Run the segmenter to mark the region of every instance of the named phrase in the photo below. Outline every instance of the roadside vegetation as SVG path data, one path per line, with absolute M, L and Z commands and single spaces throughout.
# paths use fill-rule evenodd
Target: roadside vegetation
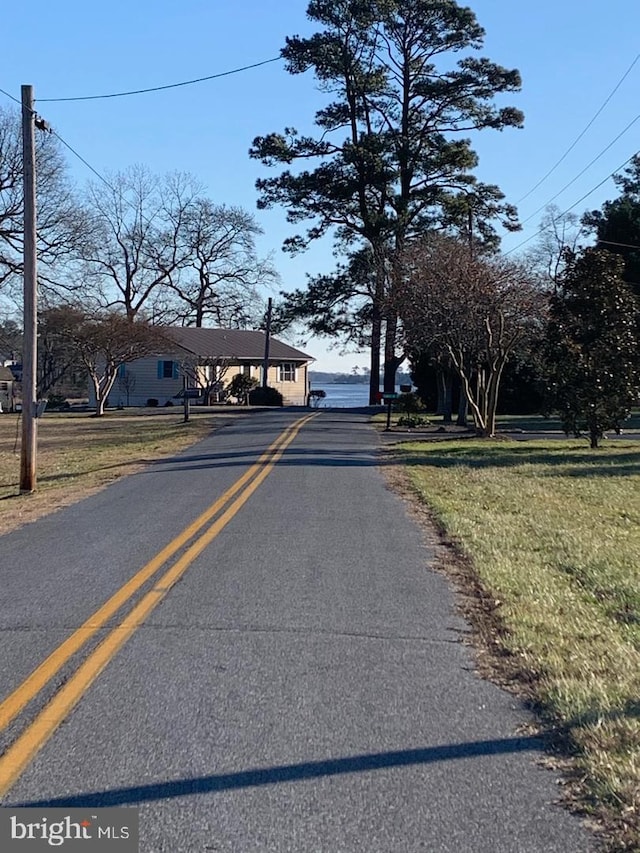
M 498 441 L 489 443 L 472 438 L 462 441 L 424 441 L 397 445 L 413 490 L 428 509 L 450 547 L 451 567 L 468 591 L 475 586 L 477 627 L 495 676 L 529 699 L 546 729 L 570 758 L 568 790 L 575 806 L 603 823 L 609 850 L 640 851 L 640 444 L 620 439 L 594 451 L 581 440 Z
M 519 415 L 513 415 L 503 414 L 496 417 L 497 433 L 562 433 L 563 429 L 560 417 L 556 415 L 547 417 L 539 414 Z M 436 430 L 460 432 L 456 425 L 451 424 L 445 425 L 441 416 L 428 412 L 422 407 L 416 410 L 422 418 L 422 422 L 416 425 L 413 429 L 419 428 L 432 431 Z M 640 432 L 640 409 L 634 409 L 621 424 L 621 434 L 632 432 Z M 392 410 L 390 423 L 392 428 L 397 427 L 405 427 L 401 430 L 408 433 L 412 428 L 401 422 L 406 414 L 406 407 L 398 405 Z M 385 407 L 384 412 L 382 409 L 372 417 L 373 422 L 379 425 L 386 425 L 387 416 Z M 469 424 L 466 429 L 471 432 L 472 428 Z M 609 435 L 613 435 L 613 430 L 608 430 Z M 586 434 L 583 443 L 589 439 Z
M 0 535 L 51 511 L 74 502 L 121 477 L 134 472 L 154 460 L 182 450 L 199 440 L 231 417 L 243 417 L 240 411 L 219 413 L 199 412 L 193 407 L 188 423 L 183 423 L 182 409 L 168 410 L 134 409 L 109 413 L 108 417 L 99 419 L 89 417 L 86 413 L 46 414 L 38 423 L 37 491 L 31 495 L 19 495 L 20 451 L 20 421 L 17 415 L 0 415 Z

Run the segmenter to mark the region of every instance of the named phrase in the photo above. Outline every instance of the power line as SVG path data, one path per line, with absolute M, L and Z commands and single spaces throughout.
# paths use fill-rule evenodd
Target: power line
M 568 183 L 551 198 L 541 206 L 522 222 L 523 225 L 528 222 L 572 185 L 618 141 L 640 118 L 639 113 L 598 155 L 586 166 Z
M 24 104 L 17 98 L 15 98 L 3 89 L 0 89 L 3 95 L 5 95 L 21 107 L 31 113 L 31 114 L 36 120 L 36 124 L 38 127 L 38 120 L 40 117 L 37 112 Z M 45 126 L 47 122 L 43 122 L 43 126 L 39 129 L 48 131 L 51 129 L 47 126 L 49 125 Z
M 68 143 L 54 130 L 50 129 L 51 134 L 53 135 L 72 153 L 88 168 L 104 183 L 113 191 L 113 188 L 105 178 L 86 160 Z M 0 87 L 0 93 L 5 95 L 22 107 L 21 101 L 16 98 Z M 35 115 L 37 115 L 34 110 L 30 111 Z
M 94 167 L 71 145 L 58 133 L 47 125 L 46 129 L 54 136 L 81 162 L 112 192 L 115 194 L 117 192 L 113 185 Z M 138 211 L 136 205 L 126 198 L 125 201 L 131 208 L 135 210 L 146 223 L 149 224 L 148 218 Z M 0 88 L 0 92 L 6 95 L 13 100 L 20 104 L 18 100 Z M 32 110 L 33 114 L 37 117 L 37 113 Z
M 21 101 L 10 94 L 3 89 L 0 88 L 0 92 L 21 106 L 22 106 Z
M 630 73 L 640 58 L 640 53 L 639 53 L 595 114 L 582 131 L 556 163 L 552 167 L 528 192 L 516 202 L 519 204 L 533 193 L 557 168 L 565 159 L 583 137 L 604 109 Z
M 598 189 L 610 179 L 621 171 L 633 158 L 637 156 L 639 152 L 637 152 L 632 155 L 622 164 L 605 178 L 559 215 L 559 219 L 564 217 L 589 196 Z M 505 257 L 511 254 L 547 230 L 551 226 L 544 226 L 532 235 L 508 251 L 504 253 Z
M 16 98 L 9 93 L 4 90 L 0 88 L 0 93 L 5 95 L 16 103 L 22 108 L 26 107 L 27 111 L 31 113 L 36 119 L 39 118 L 37 112 L 31 108 L 27 107 L 17 98 Z M 43 129 L 48 129 L 46 128 L 40 128 Z
M 94 174 L 99 178 L 114 195 L 118 192 L 114 186 L 95 168 L 83 157 L 65 140 L 54 130 L 50 132 L 75 156 Z M 136 204 L 128 198 L 124 198 L 125 204 L 129 206 L 147 225 L 151 225 L 151 220 L 139 210 Z
M 107 179 L 102 175 L 68 143 L 54 130 L 50 132 L 73 154 L 92 172 L 111 190 L 114 191 L 114 189 Z
M 56 98 L 40 98 L 36 100 L 39 102 L 58 102 L 81 101 L 114 98 L 154 92 L 191 85 L 235 74 L 271 63 L 278 61 L 282 58 L 280 56 L 227 71 L 203 77 L 171 84 L 147 88 L 128 91 L 96 95 Z
M 635 245 L 606 240 L 598 238 L 598 243 L 615 246 L 633 249 L 640 250 L 640 245 Z

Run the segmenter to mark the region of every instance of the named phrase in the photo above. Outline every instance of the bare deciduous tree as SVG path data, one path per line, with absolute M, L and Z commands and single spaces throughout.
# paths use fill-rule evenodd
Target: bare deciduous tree
M 86 229 L 86 215 L 74 193 L 73 188 L 67 176 L 65 163 L 56 136 L 39 132 L 36 137 L 37 217 L 39 280 L 41 294 L 46 297 L 59 297 L 62 292 L 69 291 L 77 287 L 77 280 L 73 273 L 73 266 L 77 259 L 77 251 Z M 18 112 L 0 108 L 0 283 L 6 296 L 19 296 L 24 246 L 23 174 L 21 121 Z
M 183 227 L 183 255 L 188 258 L 179 273 L 171 277 L 171 285 L 183 306 L 179 316 L 183 323 L 201 328 L 206 318 L 213 318 L 220 326 L 244 327 L 257 321 L 257 308 L 259 301 L 258 286 L 273 284 L 277 279 L 277 274 L 269 259 L 260 259 L 256 251 L 255 238 L 263 232 L 251 214 L 239 207 L 216 205 L 208 199 L 201 198 L 194 201 L 184 216 Z
M 118 377 L 118 387 L 121 392 L 125 394 L 126 398 L 126 405 L 130 406 L 130 397 L 136 386 L 136 376 L 129 371 L 126 370 L 122 375 Z
M 186 378 L 188 387 L 200 389 L 205 405 L 209 405 L 214 398 L 218 398 L 223 390 L 226 376 L 231 364 L 229 358 L 200 356 L 185 353 L 178 361 L 181 374 Z
M 38 325 L 38 341 L 37 394 L 39 398 L 47 396 L 52 389 L 67 378 L 78 365 L 79 361 L 76 350 L 65 331 L 67 325 L 72 324 L 77 313 L 67 314 L 68 310 L 76 311 L 63 306 L 45 310 L 40 313 Z
M 190 175 L 178 174 L 158 178 L 143 167 L 137 166 L 111 177 L 107 188 L 102 184 L 89 184 L 88 205 L 92 213 L 91 237 L 83 248 L 85 275 L 93 290 L 100 295 L 104 307 L 111 308 L 122 306 L 129 322 L 144 314 L 156 321 L 164 319 L 169 309 L 167 289 L 172 278 L 190 257 L 182 238 L 186 216 L 200 188 Z
M 474 256 L 467 245 L 445 237 L 434 236 L 406 250 L 406 280 L 398 299 L 398 310 L 403 320 L 408 344 L 414 352 L 432 351 L 446 354 L 459 377 L 472 414 L 477 434 L 489 438 L 495 434 L 495 419 L 502 372 L 510 355 L 532 335 L 541 335 L 546 303 L 546 298 L 526 268 L 497 257 Z
M 21 328 L 16 321 L 10 319 L 6 319 L 0 322 L 0 359 L 7 358 L 18 359 L 18 354 L 22 349 L 22 343 L 23 337 Z
M 581 241 L 587 237 L 587 230 L 585 226 L 581 225 L 579 217 L 571 213 L 562 215 L 560 209 L 554 205 L 550 205 L 546 209 L 540 224 L 540 234 L 534 246 L 527 253 L 527 261 L 539 275 L 543 284 L 552 288 L 556 288 L 566 266 L 567 252 L 574 253 L 578 250 Z
M 112 311 L 93 316 L 74 306 L 61 306 L 48 312 L 51 329 L 55 328 L 60 339 L 66 343 L 86 369 L 93 387 L 96 403 L 95 416 L 102 416 L 110 392 L 116 380 L 120 366 L 142 357 L 164 351 L 175 346 L 163 333 L 161 329 L 139 320 L 133 322 L 122 314 Z

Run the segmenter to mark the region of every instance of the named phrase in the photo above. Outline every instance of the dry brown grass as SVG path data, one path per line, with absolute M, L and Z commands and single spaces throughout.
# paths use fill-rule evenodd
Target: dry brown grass
M 37 491 L 28 495 L 19 495 L 20 463 L 20 426 L 19 415 L 0 415 L 0 535 L 83 498 L 119 478 L 139 470 L 152 461 L 183 450 L 233 418 L 249 416 L 250 410 L 225 408 L 218 410 L 192 411 L 189 423 L 183 423 L 182 410 L 134 409 L 108 413 L 104 418 L 96 418 L 87 413 L 46 414 L 38 423 Z
M 418 498 L 443 538 L 442 564 L 465 593 L 464 608 L 476 626 L 480 668 L 533 702 L 545 729 L 564 750 L 564 758 L 556 758 L 566 771 L 573 805 L 596 818 L 604 829 L 608 850 L 640 851 L 640 443 L 617 442 L 594 452 L 575 441 L 487 442 L 468 440 L 404 444 L 401 452 L 406 465 L 405 490 Z

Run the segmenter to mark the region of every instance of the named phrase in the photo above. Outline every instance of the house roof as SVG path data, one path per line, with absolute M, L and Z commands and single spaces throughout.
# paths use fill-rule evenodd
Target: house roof
M 14 381 L 14 375 L 8 367 L 0 366 L 0 381 L 7 382 Z
M 262 361 L 264 357 L 266 334 L 260 331 L 213 328 L 167 327 L 164 331 L 182 348 L 196 355 L 209 358 L 218 357 L 243 360 Z M 269 361 L 314 361 L 313 357 L 271 336 L 269 348 Z

